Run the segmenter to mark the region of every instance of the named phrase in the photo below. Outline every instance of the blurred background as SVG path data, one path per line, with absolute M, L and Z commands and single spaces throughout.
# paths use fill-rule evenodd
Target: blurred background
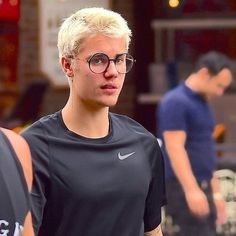
M 137 61 L 133 70 L 128 74 L 125 86 L 118 105 L 113 110 L 120 113 L 126 114 L 134 118 L 144 125 L 149 131 L 155 134 L 158 126 L 155 116 L 156 105 L 163 94 L 176 85 L 190 73 L 192 64 L 199 55 L 210 50 L 218 50 L 236 60 L 236 1 L 232 0 L 223 1 L 219 0 L 141 0 L 137 1 L 131 0 L 124 1 L 120 0 L 90 0 L 86 1 L 78 0 L 0 0 L 0 7 L 0 114 L 2 123 L 16 118 L 24 123 L 31 122 L 37 117 L 53 112 L 64 105 L 68 95 L 68 87 L 67 82 L 58 64 L 56 41 L 57 30 L 63 18 L 67 16 L 76 9 L 86 6 L 100 6 L 107 7 L 119 12 L 126 18 L 133 33 L 133 39 L 130 51 Z M 235 81 L 225 96 L 212 104 L 218 122 L 225 124 L 225 139 L 229 142 L 236 142 L 236 115 L 234 105 L 236 90 Z M 36 87 L 34 93 L 29 87 Z M 18 122 L 13 122 L 10 127 L 15 126 Z M 36 93 L 37 86 L 41 87 Z
M 56 36 L 57 30 L 63 18 L 67 16 L 77 8 L 88 6 L 104 6 L 120 12 L 128 21 L 133 33 L 133 39 L 131 47 L 131 52 L 137 61 L 133 71 L 127 76 L 126 85 L 122 94 L 120 102 L 114 110 L 131 116 L 140 122 L 154 134 L 158 125 L 155 119 L 156 104 L 163 93 L 175 86 L 180 80 L 185 79 L 191 69 L 192 64 L 199 55 L 209 50 L 219 50 L 232 58 L 236 58 L 236 2 L 232 0 L 223 1 L 217 0 L 195 0 L 191 1 L 183 0 L 141 0 L 137 1 L 131 0 L 110 0 L 96 1 L 62 0 L 0 0 L 0 40 L 1 44 L 0 63 L 0 113 L 3 120 L 7 115 L 31 83 L 45 80 L 50 84 L 44 85 L 46 89 L 39 90 L 42 96 L 39 100 L 40 106 L 40 115 L 52 112 L 63 106 L 67 98 L 68 92 L 67 81 L 64 77 L 58 64 L 56 44 Z M 232 108 L 235 91 L 235 82 L 227 94 L 220 102 L 222 104 L 213 104 L 220 122 L 224 122 L 228 129 L 235 132 L 227 132 L 227 139 L 233 142 L 236 138 L 236 131 L 235 124 L 236 117 Z M 222 117 L 222 109 L 227 109 L 227 117 Z M 38 96 L 35 92 L 31 96 Z M 27 100 L 32 100 L 29 96 Z

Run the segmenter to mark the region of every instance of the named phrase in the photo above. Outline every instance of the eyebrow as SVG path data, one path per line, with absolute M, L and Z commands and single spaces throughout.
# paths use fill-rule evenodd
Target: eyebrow
M 106 53 L 102 52 L 98 52 L 94 53 L 91 55 L 90 55 L 84 59 L 88 60 L 93 56 L 96 54 L 102 54 L 108 56 L 108 58 L 113 59 L 118 58 L 116 57 L 120 56 L 124 54 L 127 54 L 129 52 L 125 51 L 127 52 L 121 52 L 123 53 L 116 54 L 114 58 L 110 58 Z

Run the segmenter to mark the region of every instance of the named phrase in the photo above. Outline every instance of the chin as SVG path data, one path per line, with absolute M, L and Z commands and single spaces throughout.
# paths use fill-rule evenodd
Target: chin
M 112 105 L 107 106 L 110 108 L 116 107 L 115 106 L 116 104 L 112 104 Z
M 102 101 L 100 102 L 103 103 L 105 106 L 112 107 L 116 105 L 118 100 L 118 97 L 107 97 Z
M 107 104 L 108 107 L 113 107 L 117 104 L 117 100 L 116 102 L 112 102 Z
M 113 107 L 117 104 L 117 100 L 113 101 L 110 101 L 105 103 L 104 105 L 108 107 Z

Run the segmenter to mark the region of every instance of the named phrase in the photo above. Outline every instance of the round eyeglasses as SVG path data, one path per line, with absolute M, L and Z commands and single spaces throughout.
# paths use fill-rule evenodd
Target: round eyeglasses
M 109 66 L 111 61 L 113 61 L 116 67 L 117 72 L 123 74 L 125 74 L 129 72 L 132 68 L 135 61 L 133 57 L 129 54 L 127 53 L 123 53 L 118 55 L 113 59 L 109 58 L 106 54 L 102 53 L 97 53 L 93 55 L 87 60 L 90 70 L 94 73 L 98 74 L 106 72 Z

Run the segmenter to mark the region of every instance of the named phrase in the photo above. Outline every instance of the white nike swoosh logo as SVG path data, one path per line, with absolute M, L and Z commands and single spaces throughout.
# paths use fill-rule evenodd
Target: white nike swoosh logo
M 123 155 L 119 152 L 118 154 L 118 158 L 121 160 L 123 160 L 129 157 L 135 153 L 135 152 L 130 153 Z

